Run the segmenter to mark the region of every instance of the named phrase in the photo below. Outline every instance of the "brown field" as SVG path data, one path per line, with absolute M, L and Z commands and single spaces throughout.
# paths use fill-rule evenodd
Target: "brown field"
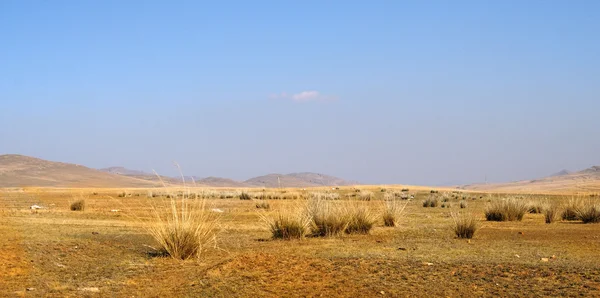
M 233 297 L 390 297 L 423 296 L 442 297 L 495 296 L 523 296 L 528 297 L 569 296 L 600 297 L 600 225 L 560 221 L 545 225 L 543 214 L 526 214 L 521 222 L 485 222 L 484 209 L 488 201 L 503 196 L 464 192 L 450 199 L 451 208 L 423 208 L 420 202 L 429 195 L 429 189 L 410 187 L 417 197 L 409 202 L 396 228 L 385 227 L 380 219 L 369 235 L 349 235 L 327 238 L 306 238 L 302 240 L 273 240 L 256 207 L 256 200 L 240 200 L 236 197 L 208 199 L 209 207 L 223 210 L 219 221 L 218 248 L 209 250 L 198 260 L 178 261 L 156 253 L 157 242 L 143 230 L 141 219 L 149 205 L 148 192 L 163 192 L 159 189 L 59 189 L 53 188 L 5 189 L 0 192 L 0 297 Z M 453 234 L 451 212 L 473 213 L 480 221 L 480 228 L 472 240 L 458 239 Z M 375 195 L 371 201 L 359 202 L 379 211 L 383 208 L 381 187 L 361 186 L 362 191 L 369 189 Z M 269 200 L 272 211 L 282 210 L 301 203 L 302 199 L 292 200 Z M 70 203 L 81 197 L 86 198 L 85 211 L 70 211 Z M 569 196 L 537 196 L 529 198 L 559 203 L 565 202 Z M 334 191 L 340 193 L 343 200 L 357 200 L 345 196 L 355 192 L 351 186 Z M 458 208 L 463 195 L 467 198 L 468 208 Z M 44 207 L 36 212 L 29 209 L 34 203 Z M 301 189 L 286 189 L 290 192 L 306 192 Z M 125 197 L 117 196 L 124 191 L 129 194 Z

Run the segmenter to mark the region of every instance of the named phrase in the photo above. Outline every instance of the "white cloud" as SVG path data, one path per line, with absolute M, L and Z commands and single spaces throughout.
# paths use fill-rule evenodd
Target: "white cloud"
M 324 95 L 317 91 L 311 90 L 313 91 L 304 91 L 297 93 L 291 95 L 284 92 L 270 95 L 269 98 L 274 99 L 289 99 L 298 102 L 321 101 L 326 101 L 335 100 L 338 98 L 334 96 L 328 96 Z

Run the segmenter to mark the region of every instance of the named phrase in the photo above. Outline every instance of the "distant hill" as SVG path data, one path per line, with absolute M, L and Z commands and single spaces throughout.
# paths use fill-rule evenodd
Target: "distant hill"
M 51 187 L 160 187 L 164 183 L 168 185 L 182 185 L 181 177 L 173 177 L 159 176 L 141 171 L 128 169 L 123 167 L 111 167 L 98 170 L 79 165 L 49 161 L 37 158 L 20 155 L 0 155 L 0 187 L 24 187 L 28 186 Z M 188 185 L 192 185 L 192 177 L 197 186 L 242 188 L 247 187 L 279 187 L 278 176 L 282 187 L 302 187 L 337 186 L 357 184 L 336 177 L 314 173 L 294 173 L 290 174 L 273 174 L 252 178 L 246 181 L 242 182 L 226 178 L 214 177 L 200 178 L 186 175 L 185 180 Z
M 519 181 L 507 183 L 485 184 L 476 184 L 461 186 L 462 189 L 485 191 L 510 192 L 532 193 L 535 192 L 569 193 L 574 192 L 600 192 L 600 166 L 594 166 L 584 170 L 576 172 L 569 172 L 565 170 L 559 172 L 553 175 L 540 179 Z
M 49 161 L 27 156 L 10 154 L 11 155 L 0 155 L 0 187 L 24 187 L 31 186 L 54 187 L 152 187 L 158 185 L 155 183 L 139 179 L 133 177 L 117 175 L 78 165 L 66 163 Z
M 357 182 L 349 181 L 339 178 L 331 176 L 315 173 L 303 172 L 305 173 L 277 174 L 271 174 L 252 178 L 245 181 L 244 183 L 254 186 L 271 188 L 280 186 L 283 187 L 308 187 L 331 186 L 341 186 L 358 184 Z

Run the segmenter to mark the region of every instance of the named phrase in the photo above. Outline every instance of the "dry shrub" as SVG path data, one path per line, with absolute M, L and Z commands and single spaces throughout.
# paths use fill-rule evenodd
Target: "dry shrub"
M 502 200 L 494 200 L 486 207 L 485 212 L 486 219 L 489 221 L 521 221 L 524 215 L 528 210 L 527 205 L 524 200 L 512 197 Z
M 437 207 L 439 203 L 439 198 L 438 200 L 437 196 L 430 195 L 427 199 L 423 201 L 423 207 Z
M 464 200 L 462 200 L 459 205 L 461 209 L 467 208 L 468 205 L 466 201 Z
M 280 210 L 274 216 L 260 215 L 267 224 L 272 235 L 272 239 L 282 239 L 286 240 L 297 239 L 301 239 L 308 234 L 311 221 L 310 217 L 306 212 L 306 210 L 297 207 L 292 209 Z
M 345 231 L 349 224 L 349 217 L 347 212 L 343 206 L 337 202 L 333 202 L 325 199 L 313 198 L 308 202 L 308 213 L 311 219 L 311 232 L 313 236 L 334 236 L 342 234 Z
M 251 199 L 250 195 L 246 194 L 248 193 L 242 192 L 239 196 L 240 200 L 251 200 Z
M 161 200 L 152 204 L 152 216 L 144 226 L 148 232 L 160 245 L 162 250 L 174 259 L 186 260 L 194 257 L 198 258 L 207 248 L 216 246 L 216 235 L 217 225 L 219 220 L 218 213 L 211 212 L 207 207 L 204 199 L 193 200 L 182 197 L 178 200 L 176 195 L 169 195 L 170 200 Z
M 384 226 L 393 227 L 397 226 L 398 220 L 405 208 L 408 202 L 401 204 L 397 201 L 392 199 L 393 200 L 386 200 L 382 216 L 384 222 Z
M 72 203 L 71 202 L 70 209 L 72 211 L 84 211 L 85 209 L 85 201 L 84 199 L 80 199 L 76 201 Z
M 582 200 L 578 198 L 573 197 L 569 199 L 569 200 L 563 208 L 563 210 L 561 214 L 561 219 L 567 221 L 572 221 L 579 220 L 578 214 L 578 210 L 580 210 L 583 206 L 583 202 Z
M 577 217 L 584 223 L 600 223 L 600 205 L 594 201 L 590 200 L 589 200 L 585 202 L 584 202 L 581 207 L 577 210 L 576 211 Z
M 354 203 L 356 204 L 349 204 L 344 209 L 345 213 L 345 217 L 348 218 L 348 223 L 345 232 L 348 234 L 368 234 L 373 227 L 377 220 L 377 216 L 367 205 Z
M 462 238 L 471 239 L 474 235 L 478 228 L 479 227 L 477 218 L 475 216 L 457 213 L 453 213 L 451 214 L 453 221 L 453 229 L 455 234 L 458 238 Z

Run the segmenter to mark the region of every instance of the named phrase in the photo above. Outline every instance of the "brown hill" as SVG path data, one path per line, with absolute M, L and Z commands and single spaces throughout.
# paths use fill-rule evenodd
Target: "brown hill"
M 53 187 L 153 187 L 157 185 L 155 182 L 147 181 L 131 177 L 112 174 L 78 165 L 66 163 L 49 161 L 27 156 L 17 155 L 0 155 L 0 187 L 23 187 L 30 186 Z
M 600 192 L 600 166 L 594 166 L 578 172 L 569 173 L 561 170 L 560 175 L 554 175 L 540 179 L 519 181 L 507 183 L 487 184 L 478 184 L 468 185 L 460 187 L 464 189 L 482 191 L 510 192 L 529 193 L 595 193 Z

